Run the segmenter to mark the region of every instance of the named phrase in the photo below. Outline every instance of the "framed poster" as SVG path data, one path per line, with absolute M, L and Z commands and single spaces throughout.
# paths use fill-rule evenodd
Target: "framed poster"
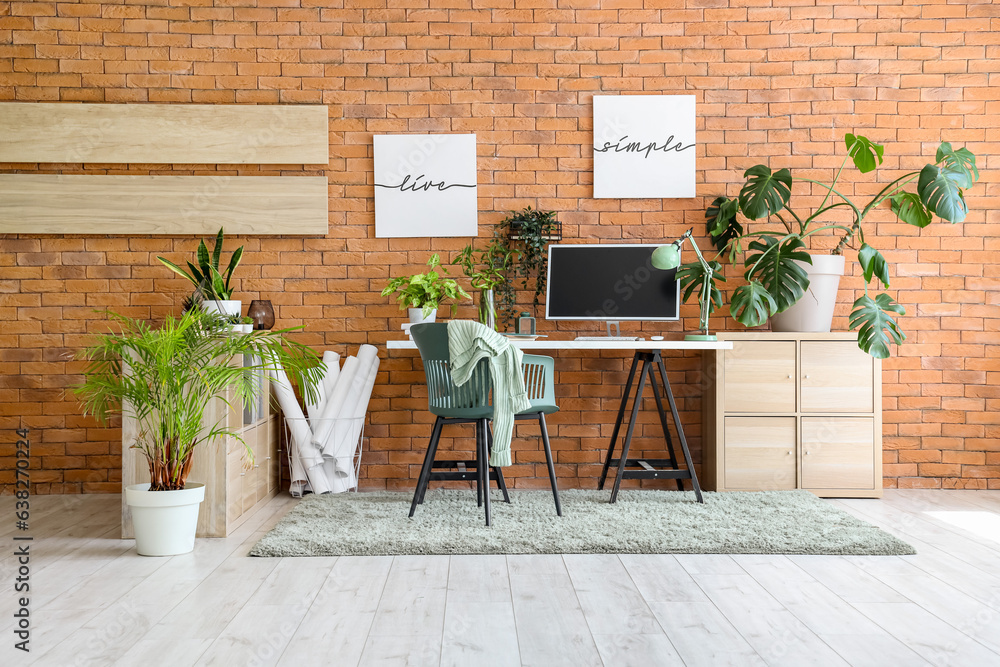
M 474 237 L 478 235 L 476 140 L 475 134 L 374 135 L 375 217 L 375 237 Z
M 602 96 L 593 97 L 594 131 L 594 198 L 683 198 L 695 196 L 695 95 L 642 95 Z

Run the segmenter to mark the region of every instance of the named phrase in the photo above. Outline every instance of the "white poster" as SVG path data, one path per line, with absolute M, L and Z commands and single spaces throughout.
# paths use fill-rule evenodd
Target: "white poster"
M 695 95 L 629 95 L 625 96 L 593 96 L 594 132 L 594 198 L 678 198 L 695 197 Z
M 375 225 L 376 237 L 476 237 L 478 233 L 476 138 L 474 134 L 451 134 L 419 135 L 374 135 Z

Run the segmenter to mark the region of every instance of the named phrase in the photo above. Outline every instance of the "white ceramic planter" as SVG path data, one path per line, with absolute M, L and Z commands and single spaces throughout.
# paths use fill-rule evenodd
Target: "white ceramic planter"
M 203 311 L 219 313 L 226 316 L 240 316 L 242 304 L 241 300 L 225 300 L 221 301 L 213 300 L 206 300 L 202 302 Z
M 832 319 L 841 277 L 844 273 L 845 259 L 843 255 L 811 255 L 813 265 L 797 262 L 809 275 L 810 285 L 806 293 L 798 302 L 788 309 L 771 317 L 771 327 L 774 332 L 827 332 L 831 330 Z
M 432 311 L 427 317 L 423 317 L 423 312 L 421 308 L 408 308 L 408 316 L 410 324 L 416 324 L 428 322 L 435 322 L 437 310 Z
M 128 486 L 125 490 L 126 501 L 131 510 L 138 555 L 146 556 L 167 556 L 191 552 L 194 546 L 200 502 L 204 501 L 205 489 L 204 484 L 191 482 L 184 489 L 173 491 L 149 491 L 149 483 Z

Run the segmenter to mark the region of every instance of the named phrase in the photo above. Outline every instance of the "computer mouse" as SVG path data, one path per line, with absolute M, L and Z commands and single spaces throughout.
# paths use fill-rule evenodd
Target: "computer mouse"
M 653 341 L 660 341 L 664 340 L 664 337 L 662 336 L 652 336 L 649 338 Z

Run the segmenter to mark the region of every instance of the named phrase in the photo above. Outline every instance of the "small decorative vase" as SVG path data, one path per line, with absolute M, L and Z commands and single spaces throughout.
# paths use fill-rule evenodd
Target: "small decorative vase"
M 436 319 L 437 308 L 426 317 L 423 316 L 423 308 L 408 308 L 408 316 L 410 324 L 417 324 L 421 323 L 434 322 Z
M 254 330 L 269 330 L 275 325 L 275 315 L 273 307 L 270 300 L 252 300 L 249 306 L 247 314 L 254 321 L 252 326 Z
M 480 292 L 480 300 L 478 308 L 479 316 L 479 322 L 484 325 L 496 331 L 496 312 L 494 294 L 493 289 L 487 289 Z

